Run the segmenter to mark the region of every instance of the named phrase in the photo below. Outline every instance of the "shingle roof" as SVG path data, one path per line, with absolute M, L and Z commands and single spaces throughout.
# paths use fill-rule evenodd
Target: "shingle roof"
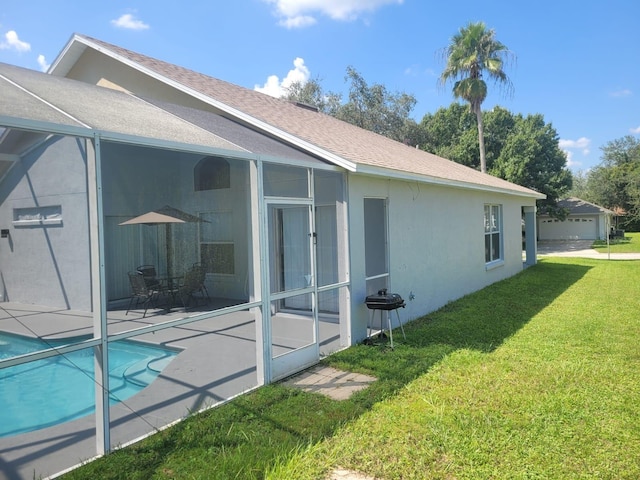
M 505 192 L 539 198 L 545 198 L 542 194 L 390 139 L 339 120 L 328 115 L 300 107 L 284 99 L 280 99 L 153 58 L 83 35 L 75 35 L 69 43 L 79 42 L 91 48 L 109 52 L 112 56 L 154 77 L 192 94 L 203 95 L 232 114 L 239 112 L 249 117 L 248 121 L 257 120 L 254 124 L 257 128 L 265 124 L 277 130 L 271 132 L 285 141 L 291 136 L 302 140 L 314 154 L 326 152 L 328 160 L 336 156 L 354 165 L 357 172 L 413 177 L 417 180 Z
M 571 198 L 564 199 L 557 202 L 558 207 L 570 209 L 570 214 L 574 215 L 597 214 L 605 213 L 606 214 L 614 214 L 613 211 L 575 197 L 569 197 Z

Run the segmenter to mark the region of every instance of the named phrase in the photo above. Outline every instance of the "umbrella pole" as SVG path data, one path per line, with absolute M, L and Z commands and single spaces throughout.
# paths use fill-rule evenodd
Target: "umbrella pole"
M 166 239 L 165 239 L 167 254 L 166 253 L 167 271 L 167 280 L 171 283 L 173 275 L 172 268 L 172 236 L 171 223 L 167 223 L 165 226 L 165 231 Z

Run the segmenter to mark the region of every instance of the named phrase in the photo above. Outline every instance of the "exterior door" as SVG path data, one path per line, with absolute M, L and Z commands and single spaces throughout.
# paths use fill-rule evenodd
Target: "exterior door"
M 267 202 L 268 261 L 270 334 L 271 370 L 272 380 L 277 380 L 314 364 L 319 360 L 318 325 L 316 302 L 315 258 L 314 254 L 315 240 L 311 202 L 305 200 L 291 203 Z

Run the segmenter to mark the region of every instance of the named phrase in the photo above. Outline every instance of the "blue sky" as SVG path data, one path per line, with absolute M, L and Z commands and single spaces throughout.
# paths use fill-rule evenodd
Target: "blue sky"
M 352 65 L 369 84 L 381 83 L 390 90 L 411 93 L 419 100 L 412 114 L 418 122 L 425 113 L 432 113 L 454 101 L 450 86 L 439 86 L 437 79 L 445 64 L 441 52 L 458 29 L 471 21 L 483 21 L 514 54 L 517 60 L 505 68 L 515 88 L 509 97 L 490 83 L 490 94 L 483 106 L 484 110 L 498 104 L 514 113 L 531 114 L 540 113 L 558 132 L 561 147 L 568 153 L 568 166 L 574 171 L 585 171 L 600 163 L 601 147 L 610 141 L 626 135 L 640 136 L 640 6 L 639 0 L 540 0 L 532 1 L 502 0 L 445 2 L 428 0 L 238 0 L 218 1 L 114 0 L 98 3 L 75 0 L 6 0 L 0 8 L 0 62 L 45 71 L 74 33 L 81 33 L 249 88 L 262 89 L 274 94 L 291 79 L 318 78 L 326 91 L 346 93 L 345 72 Z

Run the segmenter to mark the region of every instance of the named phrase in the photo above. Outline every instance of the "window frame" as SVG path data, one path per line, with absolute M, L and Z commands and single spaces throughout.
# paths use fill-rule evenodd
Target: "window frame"
M 483 209 L 484 215 L 484 234 L 485 256 L 485 263 L 486 267 L 499 265 L 504 262 L 504 237 L 503 214 L 503 208 L 501 204 L 485 204 Z

